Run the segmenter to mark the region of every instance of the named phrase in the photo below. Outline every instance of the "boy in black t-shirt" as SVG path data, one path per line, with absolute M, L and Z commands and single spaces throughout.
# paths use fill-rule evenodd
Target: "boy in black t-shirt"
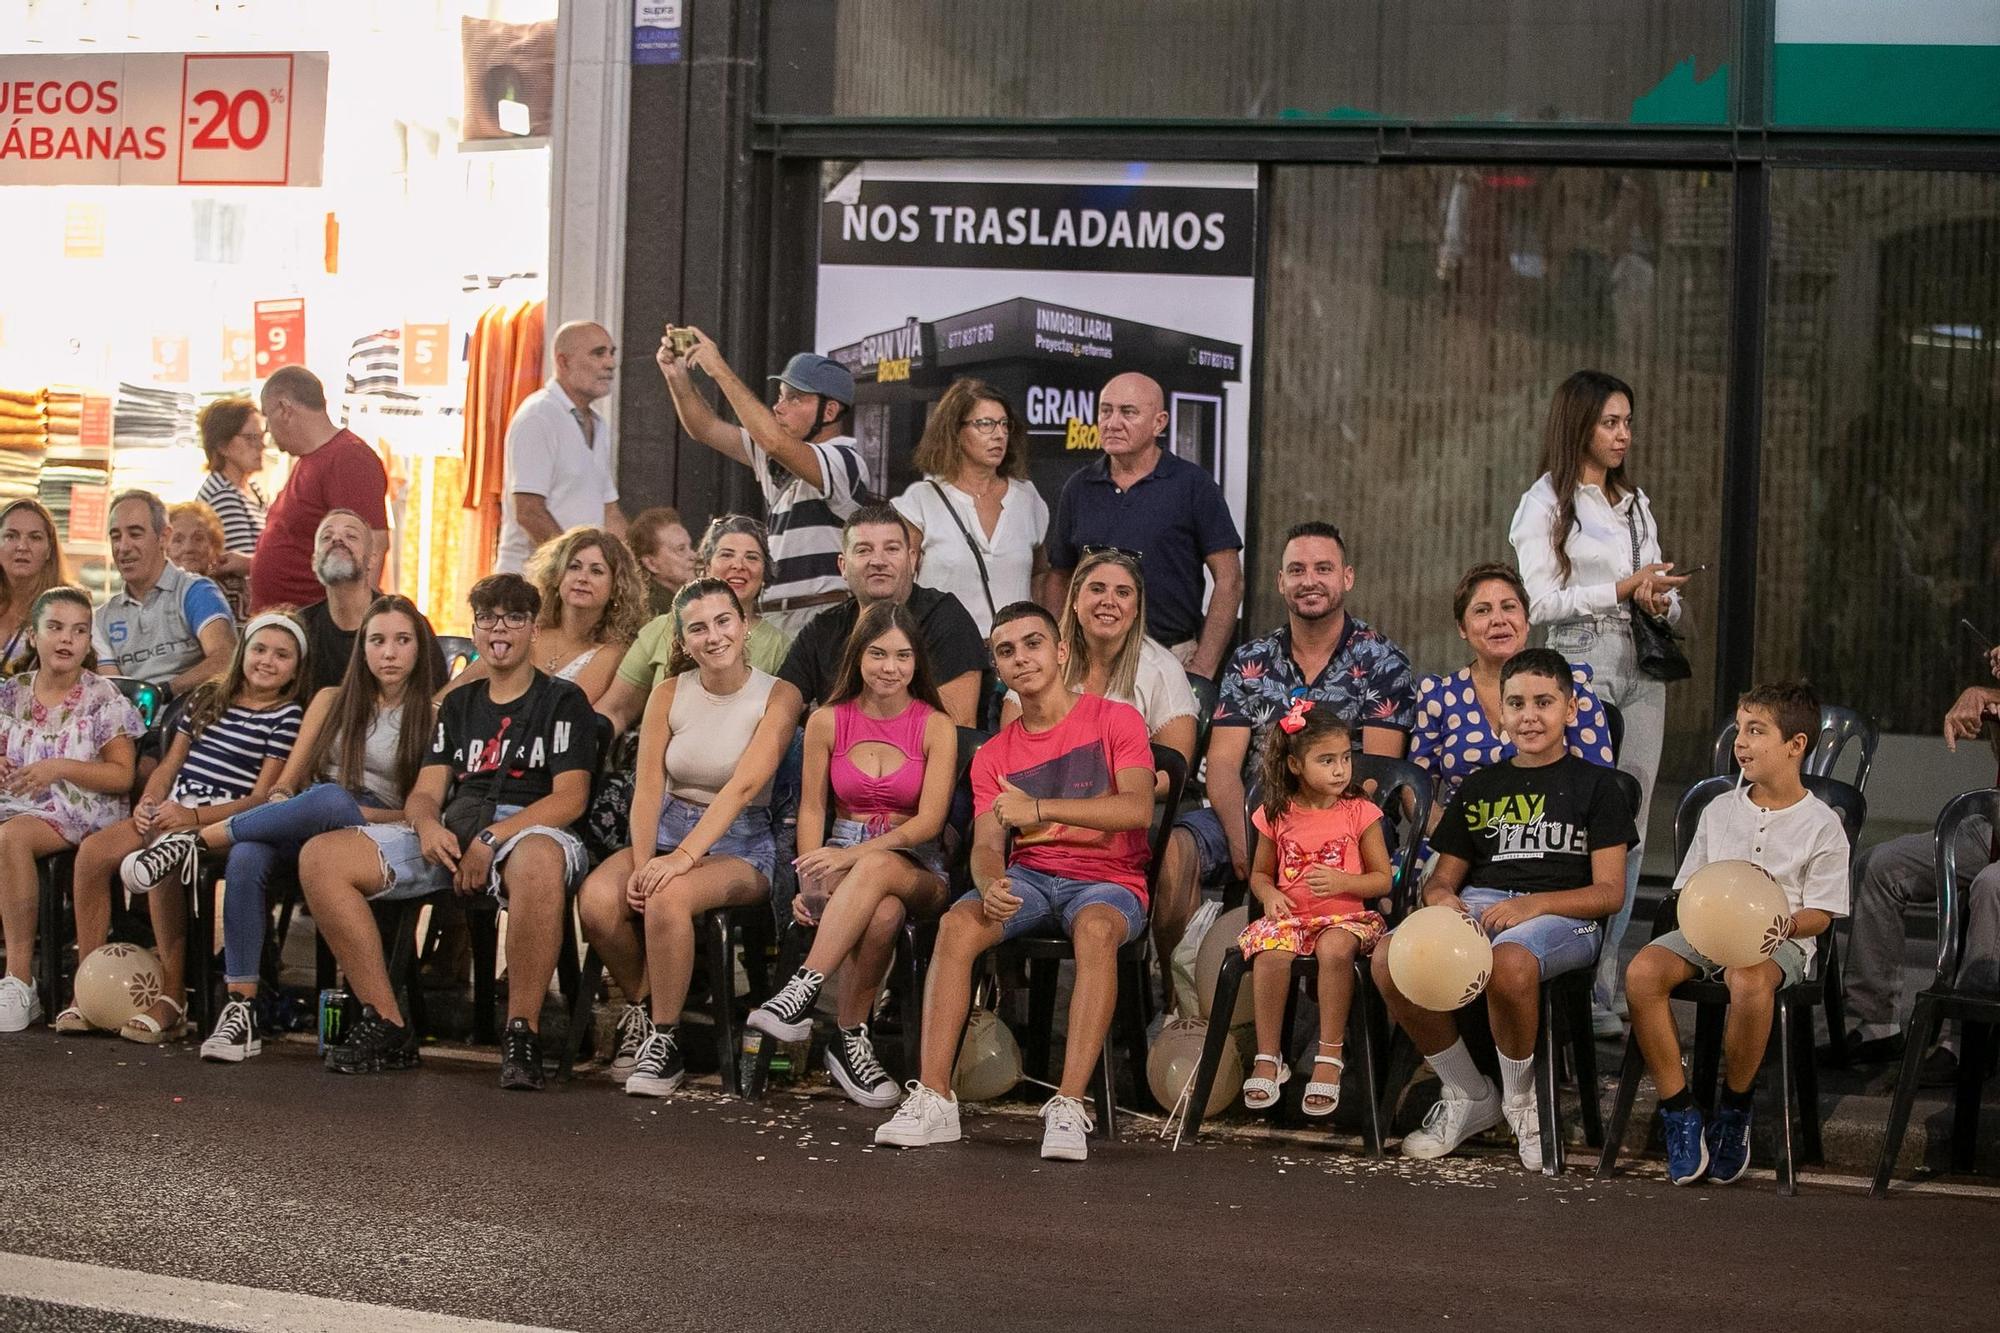
M 320 835 L 300 855 L 300 880 L 316 922 L 363 1006 L 361 1019 L 343 1043 L 328 1050 L 326 1064 L 334 1072 L 361 1073 L 415 1066 L 416 1047 L 389 980 L 369 902 L 421 897 L 451 888 L 462 896 L 491 893 L 508 908 L 509 1016 L 503 1039 L 502 1088 L 537 1089 L 543 1082 L 537 1020 L 560 947 L 568 892 L 589 869 L 585 849 L 568 827 L 584 815 L 596 756 L 595 715 L 580 688 L 537 671 L 531 658 L 540 593 L 519 575 L 499 574 L 482 579 L 471 591 L 475 647 L 491 674 L 449 694 L 440 707 L 427 756 L 406 801 L 403 821 Z
M 1420 1129 L 1403 1138 L 1403 1155 L 1427 1160 L 1450 1153 L 1465 1139 L 1506 1120 L 1515 1133 L 1523 1166 L 1536 1171 L 1543 1165 L 1532 1064 L 1539 1019 L 1539 985 L 1546 977 L 1596 965 L 1603 922 L 1622 903 L 1627 849 L 1636 839 L 1633 811 L 1614 771 L 1568 754 L 1564 734 L 1577 715 L 1571 666 L 1553 650 L 1533 649 L 1516 654 L 1501 668 L 1502 724 L 1516 748 L 1515 758 L 1467 776 L 1431 837 L 1439 858 L 1424 892 L 1425 905 L 1448 905 L 1472 917 L 1492 940 L 1494 964 L 1485 995 L 1504 1086 L 1498 1093 L 1476 1067 L 1451 1014 L 1424 1010 L 1399 993 L 1387 967 L 1389 948 L 1374 950 L 1373 975 L 1393 1017 L 1408 1032 L 1442 1083 L 1441 1097 Z

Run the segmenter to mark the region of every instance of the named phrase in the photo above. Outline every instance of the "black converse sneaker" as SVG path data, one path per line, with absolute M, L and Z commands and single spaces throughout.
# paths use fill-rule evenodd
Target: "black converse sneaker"
M 811 1015 L 825 979 L 823 974 L 802 966 L 789 979 L 783 989 L 750 1013 L 746 1020 L 747 1026 L 783 1041 L 797 1042 L 809 1039 L 812 1029 Z
M 364 1006 L 359 1019 L 342 1044 L 329 1048 L 325 1056 L 325 1066 L 331 1072 L 347 1074 L 363 1074 L 415 1068 L 419 1062 L 416 1038 L 411 1027 L 393 1025 L 384 1020 L 373 1006 Z
M 613 1079 L 622 1084 L 632 1073 L 639 1051 L 645 1040 L 654 1030 L 647 1007 L 642 1004 L 627 1004 L 619 1017 L 615 1031 L 615 1050 L 609 1066 Z
M 538 1033 L 530 1027 L 526 1018 L 515 1017 L 509 1021 L 502 1035 L 502 1060 L 500 1076 L 500 1088 L 508 1090 L 539 1090 L 544 1087 L 545 1079 L 542 1062 L 542 1049 Z
M 256 1021 L 253 1000 L 244 996 L 231 996 L 221 1013 L 213 1032 L 200 1049 L 201 1058 L 208 1061 L 238 1063 L 261 1054 L 262 1044 Z
M 655 1028 L 644 1040 L 638 1052 L 632 1072 L 625 1082 L 625 1092 L 631 1096 L 666 1097 L 679 1086 L 686 1076 L 685 1062 L 672 1029 Z
M 121 864 L 122 878 L 129 889 L 137 893 L 146 893 L 170 878 L 178 877 L 185 886 L 193 883 L 198 850 L 195 834 L 183 831 L 163 834 L 151 844 L 128 855 Z
M 882 1109 L 897 1105 L 901 1098 L 900 1091 L 875 1055 L 867 1024 L 863 1023 L 850 1028 L 841 1027 L 826 1049 L 825 1062 L 830 1074 L 851 1100 L 864 1107 Z

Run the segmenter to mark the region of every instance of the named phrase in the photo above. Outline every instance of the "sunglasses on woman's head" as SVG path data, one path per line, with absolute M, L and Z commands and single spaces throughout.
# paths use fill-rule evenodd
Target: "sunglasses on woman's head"
M 1143 553 L 1133 549 L 1116 546 L 1100 545 L 1086 545 L 1081 548 L 1081 554 L 1085 559 L 1100 557 L 1118 556 L 1136 564 L 1142 561 Z

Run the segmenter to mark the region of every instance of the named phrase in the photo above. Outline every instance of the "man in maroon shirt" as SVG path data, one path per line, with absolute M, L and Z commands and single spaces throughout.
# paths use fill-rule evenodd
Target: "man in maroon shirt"
M 322 381 L 302 367 L 290 366 L 274 371 L 262 388 L 261 405 L 273 443 L 295 460 L 284 488 L 271 505 L 251 563 L 250 594 L 252 612 L 280 603 L 301 607 L 324 596 L 313 567 L 315 533 L 322 519 L 333 509 L 349 509 L 362 516 L 374 534 L 374 560 L 367 572 L 370 586 L 379 586 L 380 560 L 390 550 L 386 507 L 387 475 L 380 458 L 354 433 L 331 422 Z

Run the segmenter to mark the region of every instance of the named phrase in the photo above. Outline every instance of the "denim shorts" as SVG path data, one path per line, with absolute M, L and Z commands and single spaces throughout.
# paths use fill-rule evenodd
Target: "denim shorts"
M 1021 900 L 1021 906 L 1004 925 L 1003 940 L 1009 940 L 1058 924 L 1066 937 L 1073 934 L 1075 918 L 1085 906 L 1102 903 L 1117 909 L 1126 920 L 1125 943 L 1135 939 L 1148 927 L 1147 909 L 1137 893 L 1123 885 L 1061 878 L 1017 863 L 1008 867 L 1006 874 L 1013 895 Z M 976 892 L 963 895 L 959 901 L 980 901 L 981 895 Z
M 1227 884 L 1233 873 L 1227 840 L 1219 815 L 1212 807 L 1204 806 L 1181 815 L 1174 826 L 1187 832 L 1193 841 L 1199 862 L 1199 880 L 1201 887 L 1213 889 Z
M 1663 948 L 1690 964 L 1704 980 L 1719 980 L 1723 970 L 1722 965 L 1714 963 L 1691 944 L 1680 930 L 1676 929 L 1649 941 L 1649 945 Z M 1778 964 L 1782 975 L 1780 989 L 1798 984 L 1805 976 L 1807 959 L 1803 949 L 1795 940 L 1781 941 L 1769 960 Z
M 870 832 L 869 826 L 861 821 L 842 819 L 835 817 L 825 845 L 840 848 L 860 846 L 879 834 Z M 937 876 L 941 882 L 948 882 L 948 874 L 940 848 L 936 839 L 913 847 L 901 847 L 894 850 Z
M 1530 919 L 1491 937 L 1492 945 L 1513 944 L 1524 948 L 1537 959 L 1544 980 L 1563 973 L 1595 967 L 1603 934 L 1601 922 L 1556 915 L 1542 915 Z M 1476 920 L 1488 907 L 1507 900 L 1529 895 L 1485 888 L 1465 888 L 1458 895 Z
M 741 811 L 722 835 L 708 850 L 707 855 L 734 857 L 747 863 L 770 881 L 776 862 L 776 849 L 770 809 L 753 805 Z M 656 839 L 656 850 L 662 853 L 679 846 L 707 812 L 707 807 L 670 796 L 664 798 Z
M 394 901 L 431 895 L 452 888 L 451 873 L 423 858 L 420 838 L 411 824 L 400 822 L 363 824 L 359 829 L 376 844 L 384 869 L 384 889 L 370 897 L 370 901 Z M 514 834 L 496 848 L 486 891 L 503 904 L 506 898 L 501 871 L 512 851 L 527 837 L 545 836 L 558 845 L 564 855 L 566 889 L 576 889 L 589 869 L 588 856 L 580 839 L 568 829 L 537 825 Z M 502 803 L 494 808 L 496 821 L 512 817 L 524 807 Z

